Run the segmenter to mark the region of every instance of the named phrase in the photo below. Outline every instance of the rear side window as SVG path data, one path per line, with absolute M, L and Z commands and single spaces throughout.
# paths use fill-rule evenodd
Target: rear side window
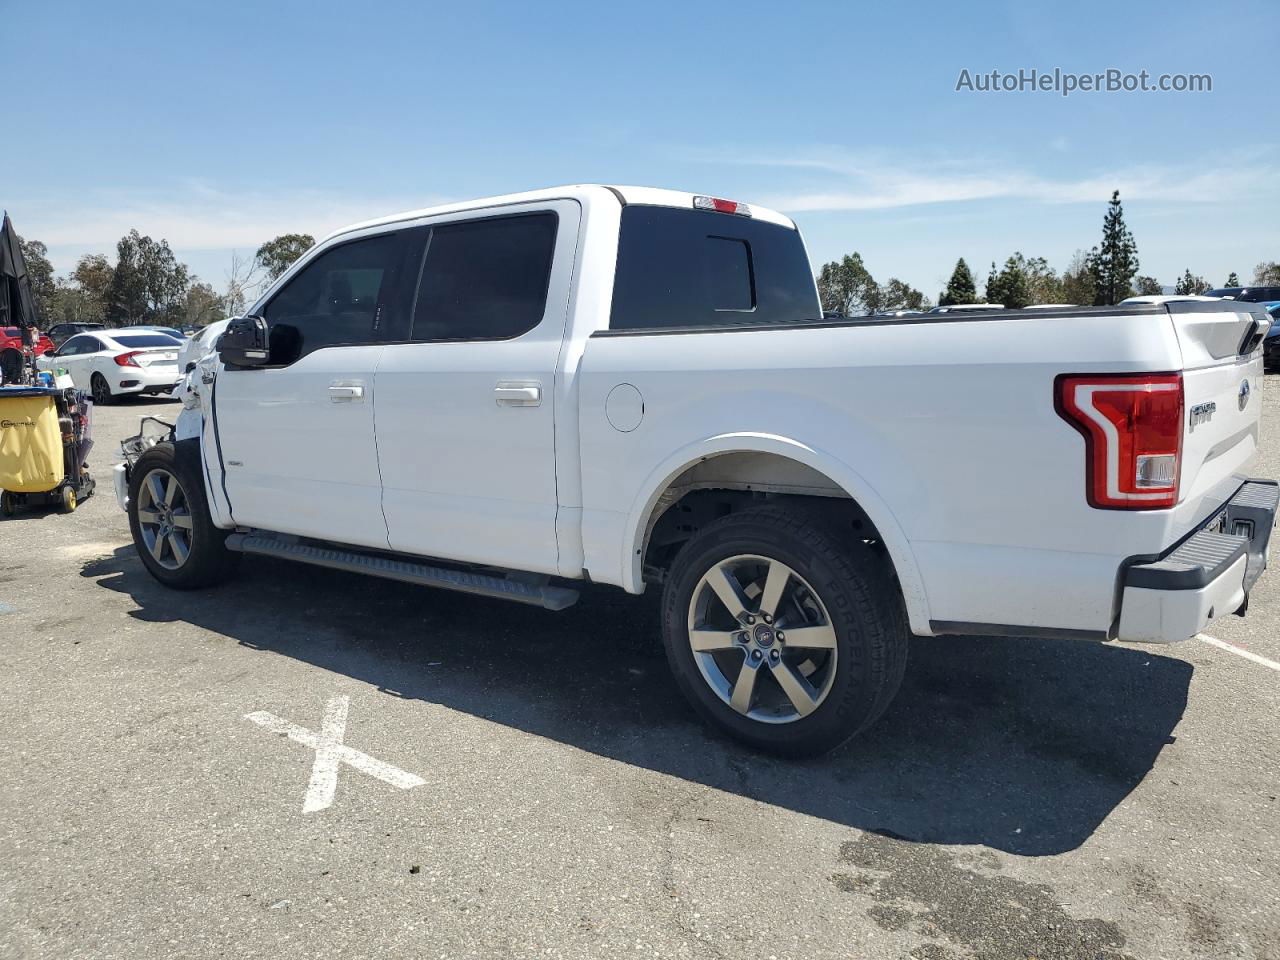
M 444 224 L 431 228 L 422 264 L 413 313 L 412 339 L 416 341 L 512 339 L 536 327 L 544 315 L 558 223 L 558 215 L 548 212 Z
M 730 326 L 758 323 L 797 322 L 822 319 L 808 259 L 797 230 L 731 214 L 630 204 L 623 211 L 610 328 L 634 329 L 700 326 Z

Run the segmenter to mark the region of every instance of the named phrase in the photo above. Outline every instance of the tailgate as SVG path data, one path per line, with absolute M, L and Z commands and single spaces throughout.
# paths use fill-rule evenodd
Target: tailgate
M 1247 470 L 1258 448 L 1263 376 L 1261 341 L 1269 327 L 1269 318 L 1259 306 L 1247 302 L 1218 301 L 1167 302 L 1183 357 L 1185 410 L 1179 499 L 1185 502 L 1208 493 L 1225 480 Z

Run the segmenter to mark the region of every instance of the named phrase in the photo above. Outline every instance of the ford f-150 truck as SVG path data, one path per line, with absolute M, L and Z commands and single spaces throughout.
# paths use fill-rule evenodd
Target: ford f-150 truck
M 791 754 L 821 753 L 857 733 L 884 711 L 903 677 L 909 635 L 975 634 L 1156 642 L 1183 641 L 1218 616 L 1242 612 L 1265 565 L 1278 487 L 1248 474 L 1258 448 L 1264 312 L 1236 301 L 824 320 L 804 243 L 790 218 L 752 204 L 649 188 L 573 186 L 426 209 L 355 225 L 317 243 L 223 334 L 180 386 L 185 405 L 170 436 L 117 467 L 117 489 L 143 563 L 159 581 L 179 589 L 208 585 L 227 575 L 241 553 L 259 554 L 560 608 L 577 599 L 576 580 L 662 592 L 662 643 L 679 688 L 708 721 L 757 747 Z

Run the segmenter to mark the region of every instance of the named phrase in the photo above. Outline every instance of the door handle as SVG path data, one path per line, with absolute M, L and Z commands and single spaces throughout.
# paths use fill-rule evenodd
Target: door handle
M 352 381 L 335 381 L 329 385 L 328 390 L 331 401 L 336 403 L 362 400 L 364 396 L 364 384 Z
M 511 406 L 534 407 L 539 406 L 541 402 L 541 383 L 534 381 L 499 381 L 496 386 L 494 392 L 496 403 L 500 406 Z

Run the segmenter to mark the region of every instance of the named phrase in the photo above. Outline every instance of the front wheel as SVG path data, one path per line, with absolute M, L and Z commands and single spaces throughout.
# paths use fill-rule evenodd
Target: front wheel
M 171 443 L 160 443 L 145 452 L 134 465 L 130 473 L 128 515 L 137 553 L 150 573 L 163 584 L 178 589 L 190 589 L 212 585 L 225 579 L 232 573 L 240 555 L 227 549 L 224 543 L 228 532 L 214 526 L 207 506 L 198 463 L 198 451 L 180 450 Z
M 811 756 L 829 751 L 865 729 L 884 712 L 899 687 L 905 669 L 908 635 L 900 594 L 883 561 L 859 541 L 848 544 L 808 517 L 774 507 L 733 514 L 706 526 L 684 546 L 673 565 L 664 590 L 663 627 L 668 659 L 682 692 L 701 715 L 723 731 L 758 748 L 789 756 Z

